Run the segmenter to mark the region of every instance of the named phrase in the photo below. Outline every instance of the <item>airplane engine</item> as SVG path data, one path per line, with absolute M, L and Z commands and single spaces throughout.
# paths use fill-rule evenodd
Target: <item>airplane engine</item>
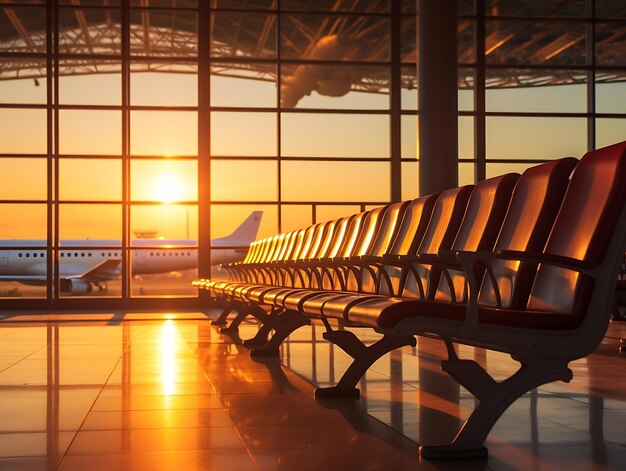
M 87 294 L 91 292 L 92 288 L 91 284 L 82 280 L 78 279 L 70 279 L 68 280 L 61 280 L 61 290 L 63 293 L 75 295 Z

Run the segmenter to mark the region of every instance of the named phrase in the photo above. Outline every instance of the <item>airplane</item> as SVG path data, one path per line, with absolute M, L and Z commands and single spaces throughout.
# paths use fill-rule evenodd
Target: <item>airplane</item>
M 73 247 L 59 250 L 60 261 L 59 265 L 61 293 L 79 295 L 90 293 L 95 286 L 104 289 L 107 281 L 118 279 L 121 275 L 121 250 L 112 248 L 121 246 L 119 240 L 80 239 L 82 240 L 63 240 L 60 246 Z M 196 245 L 196 240 L 153 239 L 137 239 L 132 241 L 131 248 L 145 247 L 143 250 L 132 250 L 132 275 L 138 275 L 174 272 L 197 267 L 197 249 L 187 247 Z M 42 286 L 46 284 L 47 261 L 45 240 L 0 240 L 0 281 L 12 281 L 30 285 Z M 255 240 L 262 217 L 263 211 L 253 211 L 230 235 L 211 240 L 211 264 L 216 265 L 238 261 L 245 257 L 250 243 Z M 42 247 L 42 249 L 30 249 L 24 250 L 11 247 Z

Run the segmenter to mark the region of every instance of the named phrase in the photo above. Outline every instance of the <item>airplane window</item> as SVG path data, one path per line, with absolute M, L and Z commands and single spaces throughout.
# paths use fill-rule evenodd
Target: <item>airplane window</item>
M 151 257 L 155 255 L 154 254 L 153 252 L 150 252 L 150 255 Z
M 29 253 L 26 253 L 26 256 L 27 258 L 31 256 L 30 255 Z
M 22 257 L 22 253 L 19 253 L 18 256 L 19 257 L 21 258 Z
M 92 253 L 88 253 L 88 257 L 92 257 Z

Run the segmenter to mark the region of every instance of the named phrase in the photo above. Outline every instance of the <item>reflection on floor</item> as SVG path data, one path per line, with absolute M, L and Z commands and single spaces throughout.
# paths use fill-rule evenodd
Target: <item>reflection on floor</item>
M 283 347 L 280 360 L 253 361 L 232 337 L 221 336 L 202 314 L 176 313 L 168 315 L 98 315 L 91 322 L 85 313 L 78 315 L 5 316 L 0 325 L 0 469 L 120 470 L 297 470 L 510 469 L 626 469 L 626 358 L 618 353 L 618 338 L 626 336 L 626 323 L 613 323 L 599 351 L 571 365 L 575 377 L 571 384 L 553 383 L 522 397 L 503 416 L 488 439 L 489 459 L 461 462 L 422 461 L 418 458 L 416 442 L 432 443 L 450 439 L 474 405 L 474 398 L 442 374 L 438 365 L 445 348 L 434 340 L 419 338 L 417 348 L 406 347 L 379 360 L 361 383 L 360 400 L 313 399 L 313 384 L 328 385 L 337 380 L 349 359 L 322 339 L 321 325 L 299 329 Z M 462 346 L 460 354 L 486 364 L 496 379 L 506 376 L 516 365 L 507 356 Z M 253 335 L 254 325 L 244 325 L 240 330 L 241 338 Z

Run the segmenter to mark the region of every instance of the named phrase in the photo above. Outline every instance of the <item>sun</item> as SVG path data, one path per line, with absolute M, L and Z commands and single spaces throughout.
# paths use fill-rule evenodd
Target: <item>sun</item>
M 183 186 L 180 180 L 176 175 L 168 174 L 162 174 L 153 182 L 153 191 L 154 199 L 163 203 L 166 204 L 182 201 L 184 192 Z

